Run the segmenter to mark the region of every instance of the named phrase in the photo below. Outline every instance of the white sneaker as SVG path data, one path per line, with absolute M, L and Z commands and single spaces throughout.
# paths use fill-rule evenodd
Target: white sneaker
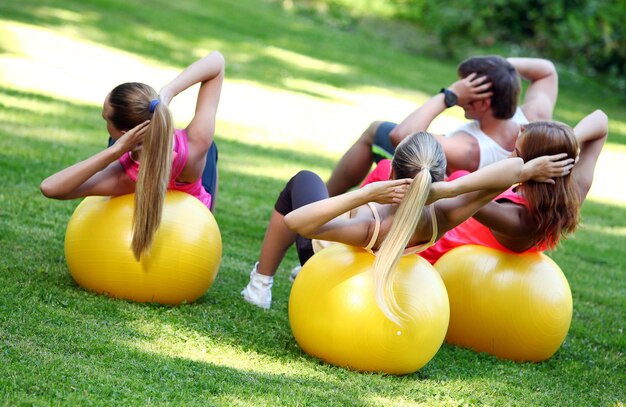
M 272 297 L 271 288 L 273 284 L 273 277 L 257 274 L 258 262 L 256 262 L 250 274 L 250 280 L 247 286 L 242 290 L 241 294 L 246 301 L 264 309 L 269 309 L 271 306 Z
M 299 265 L 295 267 L 294 267 L 291 272 L 289 278 L 292 283 L 294 282 L 301 269 L 301 266 Z

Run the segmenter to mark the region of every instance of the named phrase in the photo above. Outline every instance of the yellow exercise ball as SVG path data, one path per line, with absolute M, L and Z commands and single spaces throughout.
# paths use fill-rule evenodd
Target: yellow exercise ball
M 450 302 L 450 322 L 446 338 L 448 343 L 472 349 L 479 352 L 487 352 L 500 358 L 516 361 L 540 361 L 550 358 L 559 348 L 567 335 L 572 317 L 572 298 L 569 285 L 561 270 L 555 262 L 542 253 L 512 254 L 481 246 L 469 245 L 456 248 L 442 256 L 435 265 L 446 286 Z
M 415 255 L 402 257 L 394 280 L 394 292 L 399 304 L 409 316 L 402 327 L 389 320 L 378 307 L 375 297 L 373 266 L 375 257 L 364 250 L 340 244 L 334 244 L 320 251 L 307 261 L 293 284 L 289 301 L 289 318 L 294 337 L 302 350 L 308 354 L 332 364 L 360 371 L 405 374 L 415 372 L 431 360 L 443 343 L 449 319 L 449 307 L 447 294 L 441 278 L 427 261 Z
M 167 191 L 160 227 L 157 231 L 151 249 L 142 255 L 140 261 L 136 261 L 131 250 L 131 228 L 134 204 L 134 194 L 112 197 L 86 197 L 75 210 L 68 224 L 65 239 L 65 253 L 69 271 L 78 285 L 90 291 L 139 302 L 152 302 L 171 305 L 194 301 L 205 293 L 214 281 L 221 261 L 222 246 L 219 228 L 211 212 L 195 197 L 179 191 Z

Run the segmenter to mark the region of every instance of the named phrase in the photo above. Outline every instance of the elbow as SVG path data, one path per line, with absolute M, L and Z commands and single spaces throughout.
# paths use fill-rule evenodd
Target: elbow
M 47 198 L 61 200 L 66 200 L 70 198 L 67 193 L 59 189 L 58 185 L 48 179 L 42 181 L 39 188 L 42 194 Z
M 40 185 L 40 190 L 43 195 L 47 198 L 54 199 L 61 199 L 60 195 L 58 193 L 48 180 L 44 180 Z
M 287 227 L 287 228 L 296 233 L 300 234 L 300 232 L 298 229 L 297 225 L 294 221 L 292 214 L 293 213 L 289 213 L 283 217 L 284 222 Z
M 223 55 L 219 51 L 215 50 L 210 54 L 211 56 L 216 62 L 221 72 L 224 72 L 225 68 L 225 59 Z
M 533 68 L 538 75 L 540 75 L 540 78 L 545 78 L 551 76 L 557 76 L 558 74 L 556 67 L 553 62 L 547 59 L 541 58 L 537 58 Z
M 594 116 L 595 114 L 598 118 L 598 122 L 601 123 L 602 129 L 602 131 L 605 136 L 608 135 L 608 117 L 606 113 L 600 109 L 598 109 L 594 111 Z
M 600 109 L 596 109 L 594 112 L 594 114 L 598 115 L 605 120 L 608 121 L 608 117 L 604 111 Z
M 557 75 L 557 71 L 556 67 L 552 61 L 545 59 L 544 60 L 545 68 L 547 75 L 545 76 L 553 75 Z
M 308 238 L 312 238 L 313 232 L 309 226 L 308 228 L 308 224 L 302 222 L 298 222 L 297 217 L 292 215 L 292 212 L 285 215 L 283 219 L 285 223 L 285 226 L 293 232 L 303 237 Z

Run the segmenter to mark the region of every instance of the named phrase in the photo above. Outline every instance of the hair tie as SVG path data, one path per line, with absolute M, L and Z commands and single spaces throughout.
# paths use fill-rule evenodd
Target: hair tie
M 156 107 L 160 102 L 160 100 L 156 99 L 152 99 L 154 100 L 151 100 L 149 108 L 150 113 L 154 113 L 154 111 Z

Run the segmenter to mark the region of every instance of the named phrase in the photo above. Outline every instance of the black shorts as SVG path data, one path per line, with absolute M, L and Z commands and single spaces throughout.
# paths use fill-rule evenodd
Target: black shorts
M 382 122 L 379 126 L 376 131 L 375 136 L 372 147 L 372 153 L 374 158 L 374 162 L 378 163 L 381 159 L 392 159 L 393 155 L 395 152 L 395 148 L 391 142 L 389 135 L 392 130 L 398 125 L 392 122 Z

